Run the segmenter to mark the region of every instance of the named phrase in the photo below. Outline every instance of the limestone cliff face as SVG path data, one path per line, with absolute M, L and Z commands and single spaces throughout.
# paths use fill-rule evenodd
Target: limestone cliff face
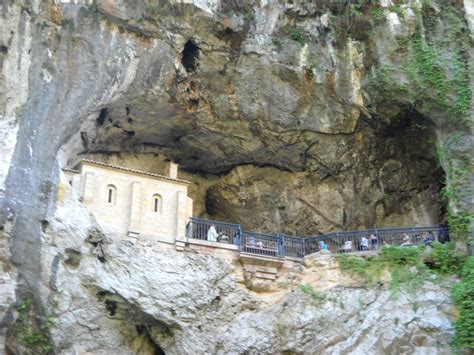
M 55 271 L 62 261 L 48 256 L 51 244 L 46 238 L 57 208 L 56 192 L 61 166 L 75 162 L 79 156 L 89 155 L 159 172 L 163 157 L 180 162 L 185 177 L 193 181 L 192 190 L 197 215 L 241 223 L 245 228 L 304 235 L 334 230 L 393 225 L 434 224 L 443 221 L 444 206 L 440 198 L 443 172 L 434 156 L 435 144 L 443 143 L 461 159 L 471 144 L 467 119 L 472 114 L 469 61 L 473 6 L 455 1 L 389 1 L 360 5 L 321 0 L 310 3 L 296 1 L 286 4 L 269 1 L 107 1 L 6 1 L 0 6 L 0 221 L 3 247 L 0 258 L 5 273 L 3 277 L 1 335 L 14 324 L 14 302 L 32 294 L 35 318 L 39 324 L 47 314 L 47 294 L 56 294 L 54 274 L 66 279 L 77 271 Z M 92 294 L 114 292 L 110 287 L 88 282 Z M 118 301 L 142 308 L 122 294 Z
M 18 31 L 4 34 L 5 70 L 9 78 L 2 86 L 20 98 L 8 102 L 9 112 L 20 107 L 30 126 L 20 129 L 20 137 L 34 137 L 39 143 L 53 139 L 47 147 L 36 147 L 30 142 L 33 153 L 47 155 L 24 163 L 32 170 L 32 164 L 47 165 L 62 147 L 61 164 L 75 159 L 78 153 L 154 152 L 173 159 L 190 172 L 209 175 L 218 182 L 201 199 L 200 215 L 231 219 L 249 228 L 263 225 L 266 229 L 303 234 L 346 228 L 398 225 L 409 223 L 432 224 L 440 221 L 442 213 L 438 196 L 442 174 L 435 161 L 433 144 L 446 129 L 441 106 L 419 90 L 414 37 L 424 35 L 442 38 L 446 33 L 438 33 L 450 20 L 464 23 L 462 7 L 449 5 L 449 17 L 436 6 L 427 8 L 436 23 L 426 29 L 421 4 L 359 7 L 325 4 L 298 4 L 290 5 L 241 3 L 233 5 L 216 3 L 211 5 L 140 2 L 136 3 L 98 1 L 94 6 L 46 3 L 36 6 L 4 6 L 9 26 L 26 26 L 29 33 Z M 280 182 L 295 191 L 289 194 L 259 178 L 268 175 L 280 176 Z M 248 204 L 243 206 L 242 199 L 264 207 L 260 219 L 248 218 Z M 9 69 L 15 63 L 23 63 L 22 72 L 38 73 L 30 78 L 22 77 Z M 17 155 L 25 160 L 30 148 L 25 141 Z M 415 67 L 408 73 L 401 67 L 410 65 Z M 11 145 L 4 159 L 13 153 Z M 16 93 L 23 87 L 31 92 Z M 279 191 L 268 195 L 265 190 Z M 50 138 L 53 127 L 57 134 Z
M 41 297 L 46 300 L 48 316 L 55 320 L 50 334 L 57 354 L 91 353 L 96 354 L 248 354 L 318 353 L 324 354 L 359 353 L 382 354 L 392 353 L 431 354 L 450 354 L 449 342 L 453 332 L 452 320 L 453 307 L 447 290 L 428 282 L 416 293 L 401 291 L 394 298 L 387 283 L 373 288 L 364 287 L 364 283 L 340 274 L 336 257 L 321 253 L 310 255 L 300 264 L 280 275 L 271 292 L 254 292 L 245 288 L 237 266 L 215 257 L 194 252 L 170 252 L 157 245 L 124 239 L 114 243 L 98 231 L 91 215 L 76 201 L 67 199 L 59 204 L 55 215 L 44 231 L 43 248 L 43 276 L 40 289 Z M 1 274 L 2 290 L 1 308 L 5 309 L 15 298 L 13 283 L 17 269 L 7 269 Z M 7 353 L 17 354 L 30 353 L 18 338 L 25 334 L 21 329 L 17 332 L 7 332 L 5 342 Z M 7 246 L 6 239 L 2 238 L 2 254 Z M 301 286 L 308 288 L 312 291 L 306 293 Z

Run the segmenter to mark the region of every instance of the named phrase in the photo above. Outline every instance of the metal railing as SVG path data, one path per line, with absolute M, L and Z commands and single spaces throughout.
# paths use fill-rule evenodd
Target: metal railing
M 402 246 L 423 245 L 433 243 L 427 238 L 430 232 L 434 239 L 441 242 L 446 242 L 449 238 L 446 227 L 414 227 L 412 228 L 393 228 L 373 229 L 357 231 L 342 232 L 332 233 L 315 237 L 315 240 L 322 241 L 327 245 L 328 250 L 334 253 L 342 253 L 373 250 L 379 250 L 382 246 L 395 245 Z
M 205 240 L 213 242 L 238 245 L 241 252 L 270 257 L 277 257 L 281 258 L 286 256 L 300 258 L 323 249 L 327 249 L 334 253 L 346 253 L 362 251 L 377 250 L 386 245 L 410 246 L 431 244 L 435 240 L 443 243 L 449 240 L 448 228 L 442 227 L 385 228 L 331 233 L 310 237 L 298 237 L 282 235 L 275 235 L 241 230 L 241 225 L 217 221 L 206 220 L 197 218 L 191 218 L 186 228 L 187 238 Z
M 240 245 L 241 228 L 239 224 L 234 224 L 223 222 L 209 220 L 205 220 L 197 218 L 191 218 L 186 228 L 186 234 L 187 238 L 203 240 L 228 244 Z M 215 233 L 210 229 L 214 226 Z
M 240 248 L 241 252 L 255 254 L 265 256 L 281 257 L 284 256 L 284 249 L 282 243 L 282 238 L 274 235 L 259 233 L 254 232 L 242 231 L 242 235 Z
M 319 236 L 306 238 L 305 237 L 304 242 L 305 248 L 304 246 L 305 251 L 305 255 L 308 255 L 319 251 L 324 248 L 321 245 L 321 241 Z
M 284 252 L 284 256 L 301 258 L 305 256 L 306 254 L 305 250 L 307 238 L 295 237 L 288 236 L 284 235 L 279 235 L 283 240 Z

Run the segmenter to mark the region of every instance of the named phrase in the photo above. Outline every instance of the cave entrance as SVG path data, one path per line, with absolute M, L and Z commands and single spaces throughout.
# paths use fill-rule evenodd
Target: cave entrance
M 397 116 L 392 117 L 388 124 L 382 124 L 375 129 L 374 145 L 375 149 L 375 160 L 379 162 L 379 171 L 378 182 L 383 188 L 384 195 L 381 201 L 387 215 L 399 215 L 406 226 L 411 223 L 424 224 L 444 224 L 446 219 L 446 202 L 441 194 L 445 181 L 445 173 L 439 162 L 438 151 L 438 139 L 436 133 L 436 124 L 428 117 L 419 112 L 413 107 L 404 107 Z
M 181 58 L 181 62 L 184 67 L 188 73 L 195 72 L 197 68 L 198 64 L 199 54 L 199 48 L 192 40 L 188 40 L 185 44 L 184 48 L 181 54 L 182 60 Z

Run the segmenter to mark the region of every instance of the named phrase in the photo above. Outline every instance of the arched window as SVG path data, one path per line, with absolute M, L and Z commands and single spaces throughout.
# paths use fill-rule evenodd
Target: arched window
M 108 185 L 107 188 L 107 202 L 111 204 L 115 204 L 116 202 L 116 187 L 113 185 Z
M 161 195 L 157 194 L 153 195 L 153 201 L 152 199 L 153 205 L 153 211 L 157 213 L 161 213 L 162 209 L 162 199 Z

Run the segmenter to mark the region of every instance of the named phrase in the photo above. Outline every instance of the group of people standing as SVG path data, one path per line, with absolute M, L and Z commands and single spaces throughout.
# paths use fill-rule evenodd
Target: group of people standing
M 345 253 L 356 251 L 365 251 L 378 249 L 382 246 L 389 245 L 411 246 L 420 244 L 422 239 L 424 246 L 431 246 L 436 239 L 432 231 L 430 231 L 423 236 L 418 234 L 410 236 L 408 233 L 404 233 L 401 239 L 399 235 L 391 236 L 386 236 L 381 245 L 378 235 L 374 231 L 369 235 L 364 235 L 357 241 L 354 240 L 355 238 L 343 240 L 342 245 L 338 250 L 338 252 Z M 216 229 L 216 225 L 212 224 L 207 232 L 207 240 L 213 242 L 225 242 L 229 243 L 230 238 L 224 232 L 218 233 Z M 319 241 L 318 246 L 320 250 L 328 250 L 329 248 L 327 242 L 323 241 Z M 442 243 L 450 240 L 446 233 L 439 233 L 439 241 Z M 261 241 L 257 242 L 251 238 L 249 241 L 250 244 L 254 244 L 260 247 L 264 247 Z M 332 243 L 339 244 L 339 241 L 332 239 Z
M 210 241 L 215 242 L 219 241 L 220 242 L 224 242 L 228 243 L 229 241 L 229 237 L 224 233 L 223 232 L 219 233 L 217 232 L 216 227 L 213 223 L 209 229 L 208 228 L 207 235 L 207 240 Z
M 375 233 L 372 233 L 368 236 L 362 236 L 357 244 L 357 246 L 354 251 L 354 244 L 353 240 L 348 240 L 344 241 L 342 248 L 338 251 L 343 252 L 362 251 L 379 249 L 380 245 L 378 237 Z M 404 233 L 400 244 L 400 239 L 393 244 L 404 246 L 408 246 L 417 245 L 418 238 L 423 238 L 423 244 L 426 246 L 431 246 L 436 239 L 432 231 L 429 231 L 426 235 L 422 237 L 418 235 L 414 236 L 410 236 L 408 233 Z M 387 241 L 383 241 L 383 246 L 391 244 Z
M 404 232 L 403 241 L 400 246 L 410 246 L 416 244 L 416 240 L 422 238 L 423 238 L 423 244 L 426 246 L 431 246 L 432 244 L 436 239 L 432 231 L 430 231 L 423 237 L 419 235 L 415 235 L 414 237 L 409 236 L 406 232 L 405 234 Z
M 373 233 L 368 236 L 368 237 L 364 235 L 360 240 L 356 249 L 359 251 L 363 251 L 377 249 L 378 247 L 378 239 L 377 234 Z M 354 247 L 353 245 L 353 241 L 351 240 L 346 240 L 343 245 L 342 249 L 339 251 L 344 252 L 352 252 Z

